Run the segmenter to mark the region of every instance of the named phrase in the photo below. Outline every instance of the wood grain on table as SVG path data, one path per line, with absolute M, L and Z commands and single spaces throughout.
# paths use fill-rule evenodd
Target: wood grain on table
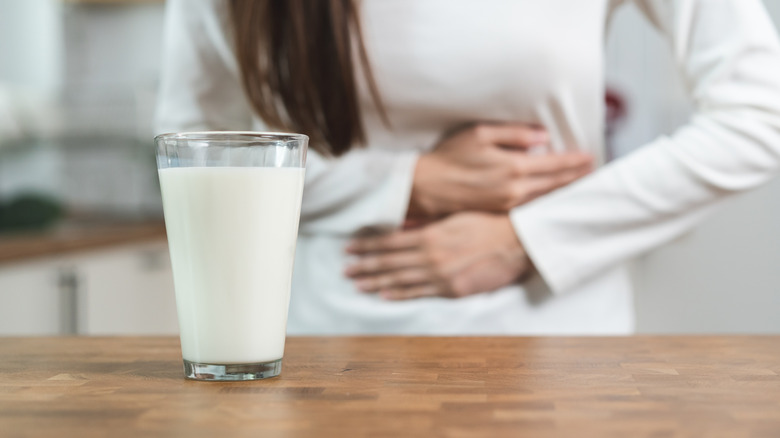
M 95 436 L 270 437 L 314 436 L 319 437 L 472 437 L 780 437 L 780 337 L 709 337 L 519 338 L 333 337 L 288 339 L 281 377 L 264 381 L 225 383 L 187 381 L 183 377 L 178 338 L 0 338 L 0 437 L 32 436 L 83 437 Z

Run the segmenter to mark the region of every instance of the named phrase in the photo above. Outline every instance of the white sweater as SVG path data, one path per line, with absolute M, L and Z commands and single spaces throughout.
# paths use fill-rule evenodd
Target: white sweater
M 288 326 L 289 333 L 554 334 L 621 334 L 633 331 L 632 291 L 624 262 L 690 229 L 720 198 L 761 185 L 777 174 L 780 163 L 780 44 L 760 0 L 482 0 L 363 0 L 362 15 L 365 43 L 393 129 L 383 126 L 362 83 L 363 119 L 368 131 L 368 146 L 330 160 L 310 151 Z M 461 124 L 478 121 L 516 121 L 540 123 L 551 132 L 553 150 L 586 150 L 603 159 L 603 46 L 609 17 L 621 3 L 635 3 L 668 41 L 697 109 L 689 123 L 671 136 L 663 136 L 573 184 L 511 211 L 511 219 L 542 278 L 458 300 L 433 298 L 391 303 L 359 292 L 341 273 L 347 261 L 343 248 L 349 236 L 365 227 L 398 228 L 405 216 L 417 154 L 430 150 L 444 132 Z M 169 0 L 166 20 L 164 69 L 158 113 L 159 131 L 217 129 L 264 130 L 263 122 L 253 116 L 240 85 L 227 14 L 219 0 Z

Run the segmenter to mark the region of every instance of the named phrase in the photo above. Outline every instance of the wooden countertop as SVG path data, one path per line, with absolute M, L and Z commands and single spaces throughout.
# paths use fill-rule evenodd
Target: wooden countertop
M 233 383 L 191 382 L 183 378 L 178 338 L 0 338 L 0 436 L 32 436 L 85 437 L 93 436 L 270 437 L 314 436 L 319 437 L 473 437 L 780 437 L 780 337 L 712 337 L 519 338 L 511 337 L 473 338 L 374 337 L 289 338 L 281 377 L 264 381 Z
M 16 234 L 0 234 L 0 263 L 16 262 L 39 257 L 45 257 L 98 249 L 119 245 L 167 239 L 163 220 L 132 222 L 113 222 L 109 221 L 67 222 L 51 230 Z

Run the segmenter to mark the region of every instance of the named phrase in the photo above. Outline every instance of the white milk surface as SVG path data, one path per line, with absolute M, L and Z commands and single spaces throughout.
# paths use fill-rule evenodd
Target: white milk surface
M 198 167 L 161 169 L 159 173 L 174 279 L 183 358 L 193 362 L 219 364 L 265 362 L 281 359 L 283 354 L 294 256 L 304 179 L 304 169 L 292 168 Z

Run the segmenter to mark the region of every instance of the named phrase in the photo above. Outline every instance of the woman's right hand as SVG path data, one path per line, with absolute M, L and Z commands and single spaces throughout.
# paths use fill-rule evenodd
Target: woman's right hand
M 582 152 L 534 154 L 527 154 L 530 148 L 547 144 L 549 140 L 546 130 L 533 126 L 518 124 L 479 124 L 457 132 L 441 141 L 432 152 L 422 155 L 419 159 L 415 171 L 408 217 L 414 219 L 438 217 L 459 211 L 472 210 L 504 212 L 544 194 L 566 185 L 590 172 L 592 165 L 592 157 Z

